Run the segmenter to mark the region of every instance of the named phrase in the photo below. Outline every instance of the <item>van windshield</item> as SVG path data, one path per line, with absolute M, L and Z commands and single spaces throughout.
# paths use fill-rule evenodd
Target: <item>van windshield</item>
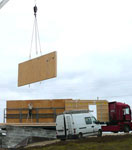
M 92 122 L 95 123 L 97 121 L 95 117 L 94 116 L 90 117 L 92 118 Z

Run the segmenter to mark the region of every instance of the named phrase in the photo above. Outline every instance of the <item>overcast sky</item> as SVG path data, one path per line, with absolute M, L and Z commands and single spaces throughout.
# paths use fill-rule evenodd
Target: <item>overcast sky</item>
M 48 99 L 64 98 L 83 99 L 97 99 L 98 96 L 101 99 L 106 99 L 110 101 L 114 100 L 127 103 L 132 106 L 132 68 L 131 70 L 132 62 L 132 0 L 51 0 L 37 0 L 38 12 L 38 22 L 42 53 L 45 54 L 53 51 L 57 51 L 58 63 L 57 78 L 44 81 L 40 84 L 40 83 L 31 84 L 30 89 L 29 86 L 17 87 L 18 69 L 18 64 L 29 59 L 29 55 L 34 18 L 33 13 L 34 0 L 10 0 L 0 11 L 0 111 L 1 114 L 5 105 L 5 100 Z M 35 57 L 40 56 L 35 54 L 35 50 L 33 47 L 32 52 L 32 56 Z

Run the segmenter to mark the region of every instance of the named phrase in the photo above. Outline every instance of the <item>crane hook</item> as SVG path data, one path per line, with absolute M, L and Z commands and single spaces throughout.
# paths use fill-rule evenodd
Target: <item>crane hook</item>
M 37 9 L 38 11 L 36 4 L 33 8 L 35 17 L 36 17 Z

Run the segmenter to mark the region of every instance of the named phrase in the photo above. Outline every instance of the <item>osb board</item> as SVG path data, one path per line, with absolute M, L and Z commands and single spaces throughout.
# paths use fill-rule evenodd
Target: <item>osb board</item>
M 102 122 L 108 122 L 108 117 L 107 116 L 101 117 L 102 116 L 97 116 L 98 120 Z
M 98 105 L 99 104 L 104 105 L 108 105 L 108 101 L 104 100 L 72 100 L 70 101 L 66 101 L 65 104 L 66 109 L 68 107 L 75 107 L 80 106 L 84 107 L 90 105 Z
M 7 101 L 7 108 L 28 108 L 28 104 L 32 103 L 34 109 L 35 108 L 48 108 L 52 107 L 52 101 L 50 100 L 19 100 L 15 101 Z
M 107 113 L 108 115 L 108 111 L 109 110 L 105 109 L 101 108 L 103 109 L 97 109 L 97 112 L 98 114 L 103 113 Z
M 40 114 L 50 113 L 54 113 L 53 109 L 41 109 L 37 112 Z
M 54 122 L 54 118 L 39 118 L 39 123 L 40 123 L 44 122 L 42 123 L 47 122 L 45 123 L 50 122 Z M 30 123 L 31 122 L 36 123 L 37 122 L 36 118 L 33 118 L 32 121 L 30 117 L 29 119 L 22 119 L 22 123 Z M 20 123 L 20 120 L 18 119 L 6 119 L 6 123 Z
M 90 108 L 87 106 L 79 106 L 75 105 L 77 106 L 67 107 L 66 106 L 65 110 L 74 110 L 79 109 L 77 110 L 81 109 L 85 109 L 85 110 Z
M 6 114 L 19 114 L 20 112 L 21 111 L 15 110 L 7 110 Z
M 97 101 L 93 100 L 95 101 L 83 100 L 77 100 L 65 99 L 61 99 L 49 100 L 43 99 L 45 100 L 23 100 L 11 101 L 7 101 L 7 108 L 28 108 L 28 104 L 31 103 L 32 103 L 34 108 L 50 107 L 67 107 L 65 108 L 70 107 L 87 107 L 89 105 L 99 105 L 101 108 L 101 106 L 103 107 L 108 106 L 108 102 L 103 100 Z
M 22 119 L 22 123 L 36 123 L 37 122 L 36 119 Z
M 47 54 L 25 62 L 23 62 L 19 64 L 18 75 L 18 86 L 21 86 L 29 84 L 40 81 L 52 78 L 57 76 L 57 56 L 56 52 L 52 52 L 52 53 Z
M 108 122 L 109 120 L 108 121 L 108 116 L 106 115 L 107 116 L 103 115 L 102 118 L 100 114 L 99 117 L 97 114 L 97 118 L 99 119 L 96 119 L 102 122 Z
M 22 108 L 22 101 L 7 101 L 6 104 L 6 108 L 19 108 L 17 107 Z
M 66 101 L 65 104 L 65 108 L 66 110 L 81 109 L 89 109 L 89 105 L 96 105 L 97 107 L 96 106 L 97 112 L 97 119 L 101 121 L 109 121 L 108 112 L 108 101 L 106 100 L 73 100 L 69 101 Z
M 33 108 L 56 108 L 56 107 L 60 108 L 60 107 L 65 109 L 57 109 L 56 112 L 58 115 L 66 110 L 83 109 L 88 109 L 89 107 L 89 105 L 96 105 L 97 107 L 97 119 L 101 121 L 107 121 L 109 120 L 108 115 L 108 102 L 105 100 L 81 100 L 63 99 L 55 99 L 53 100 L 30 100 L 20 101 L 22 100 L 16 101 L 7 101 L 7 108 L 28 108 L 28 104 L 31 103 L 33 104 Z M 40 114 L 49 114 L 47 113 L 51 114 L 55 112 L 51 109 L 49 109 L 43 110 L 45 109 L 41 109 L 37 112 Z M 43 122 L 47 121 L 49 122 L 54 120 L 54 118 L 40 118 L 39 121 Z M 7 111 L 8 114 L 19 114 L 19 111 L 14 110 L 12 111 Z M 28 114 L 28 110 L 24 110 L 23 109 L 22 114 Z M 19 119 L 11 119 L 13 120 L 19 122 Z M 33 110 L 33 114 L 36 114 L 36 112 L 37 111 Z M 24 122 L 24 120 L 21 121 Z
M 83 110 L 83 109 L 85 110 L 89 110 L 89 106 L 84 106 L 86 107 L 68 107 L 65 109 L 66 111 L 71 110 Z
M 38 114 L 50 114 L 48 113 L 53 114 L 54 113 L 54 109 L 49 109 L 51 108 L 47 109 L 40 109 L 38 110 Z M 7 110 L 7 114 L 20 114 L 20 111 L 16 110 Z M 64 109 L 56 109 L 56 113 L 59 114 L 57 113 L 62 113 L 66 110 Z M 21 110 L 22 114 L 28 114 L 28 110 L 22 110 L 22 112 Z M 32 112 L 34 114 L 36 114 L 36 110 L 34 108 Z
M 28 104 L 32 103 L 33 107 L 36 108 L 49 108 L 54 107 L 52 108 L 61 107 L 65 107 L 65 101 L 68 99 L 56 99 L 52 100 L 45 99 L 41 100 L 20 100 L 12 101 L 14 100 L 7 101 L 7 108 L 28 108 Z
M 18 119 L 6 119 L 6 123 L 20 123 Z
M 108 104 L 108 101 L 106 100 L 77 100 L 81 103 L 84 103 L 90 105 L 104 104 Z
M 50 100 L 44 99 L 42 100 L 21 100 L 11 101 L 7 101 L 7 114 L 20 114 L 20 111 L 18 110 L 8 110 L 11 109 L 27 109 L 27 110 L 22 110 L 22 115 L 24 114 L 28 114 L 28 109 L 28 104 L 32 103 L 33 107 L 33 114 L 36 114 L 36 108 L 48 108 L 46 109 L 38 109 L 38 114 L 53 114 L 54 112 L 54 108 L 64 108 L 62 109 L 56 109 L 56 113 L 59 114 L 63 112 L 64 112 L 65 104 L 65 99 L 58 99 Z M 52 121 L 53 123 L 54 118 L 39 118 L 39 123 L 40 121 L 43 122 L 48 121 L 48 122 Z M 8 123 L 13 123 L 11 122 L 15 123 L 19 122 L 19 118 L 17 119 L 7 119 L 9 118 L 6 119 Z M 22 122 L 24 123 L 27 121 L 24 119 L 22 119 Z M 36 118 L 35 120 L 33 119 L 34 122 L 36 122 Z M 51 109 L 52 107 L 53 109 Z
M 97 119 L 100 121 L 104 121 L 105 122 L 109 121 L 109 115 L 108 108 L 108 104 L 104 105 L 103 103 L 103 105 L 99 104 L 97 106 Z
M 56 112 L 58 114 L 62 113 L 66 110 L 64 109 L 57 109 Z
M 57 98 L 56 100 L 52 100 L 52 107 L 65 107 L 65 100 L 64 99 L 60 99 L 58 100 Z
M 66 101 L 65 104 L 65 110 L 69 110 L 82 109 L 88 109 L 89 108 L 87 103 L 85 103 L 80 100 L 69 100 L 71 101 Z
M 30 122 L 35 123 L 36 123 L 36 119 L 31 119 L 33 120 L 29 119 L 28 120 L 26 119 L 22 119 L 22 122 L 21 123 L 32 123 Z M 19 119 L 9 119 L 5 122 L 8 123 L 20 123 L 20 122 Z
M 47 122 L 45 123 L 55 122 L 54 118 L 40 118 L 39 121 L 39 123 Z

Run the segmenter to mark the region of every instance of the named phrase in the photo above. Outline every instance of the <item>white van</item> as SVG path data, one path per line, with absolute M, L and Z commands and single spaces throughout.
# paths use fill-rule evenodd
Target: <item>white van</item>
M 102 136 L 102 134 L 101 125 L 99 123 L 92 114 L 89 113 L 88 110 L 80 110 L 78 111 L 72 111 L 64 112 L 64 113 L 57 116 L 56 121 L 56 135 L 58 139 L 62 139 L 77 138 L 81 138 L 87 136 L 97 135 L 98 136 Z

